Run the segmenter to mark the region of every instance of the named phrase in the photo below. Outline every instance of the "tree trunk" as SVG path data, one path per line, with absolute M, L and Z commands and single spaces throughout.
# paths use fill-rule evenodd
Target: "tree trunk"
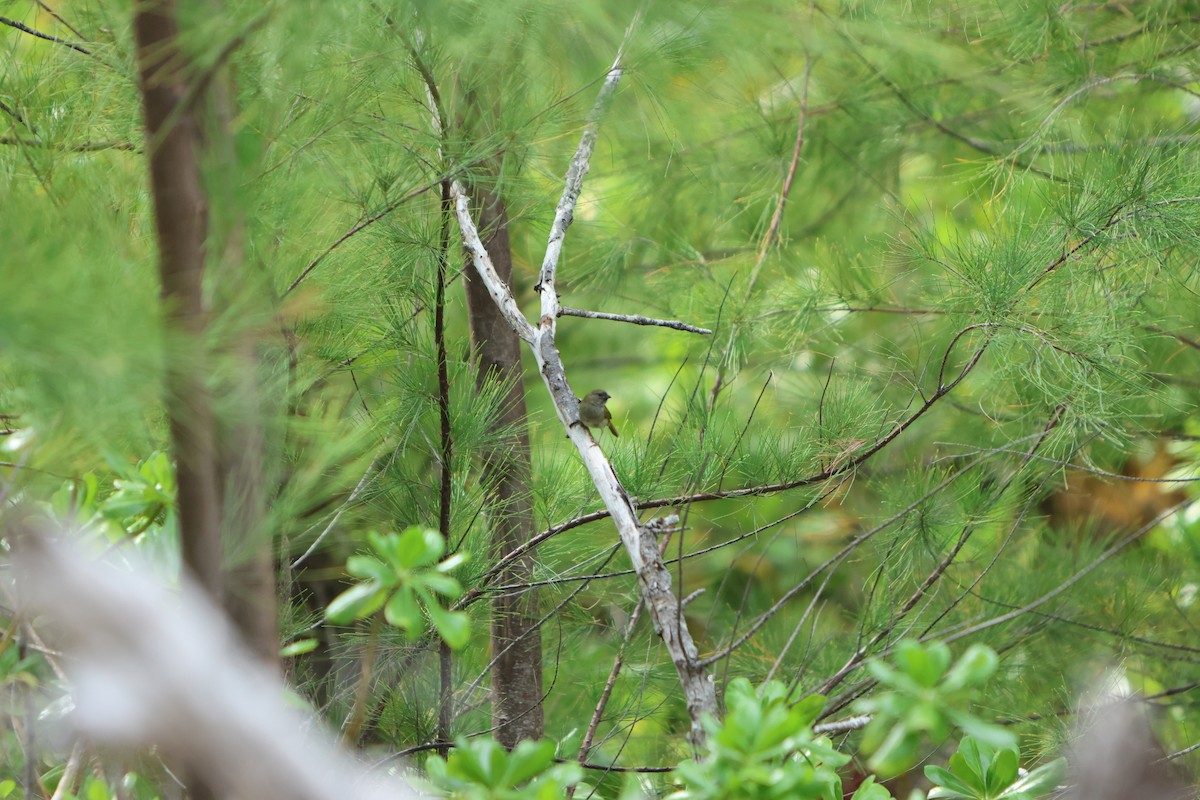
M 183 564 L 214 599 L 221 596 L 220 492 L 216 462 L 215 425 L 211 398 L 205 379 L 208 372 L 204 338 L 208 318 L 202 293 L 208 208 L 200 177 L 198 156 L 200 131 L 193 107 L 180 107 L 191 77 L 187 58 L 178 48 L 178 28 L 175 4 L 170 0 L 144 0 L 133 7 L 137 62 L 146 123 L 146 138 L 159 253 L 161 295 L 165 306 L 168 342 L 165 395 L 174 453 L 177 463 L 178 508 Z
M 481 281 L 468 269 L 463 271 L 473 349 L 476 354 L 476 380 L 479 387 L 503 381 L 509 388 L 493 428 L 513 431 L 484 453 L 484 482 L 493 489 L 488 509 L 493 556 L 499 558 L 529 540 L 535 532 L 530 489 L 531 463 L 518 337 L 500 313 Z M 510 749 L 520 741 L 543 736 L 541 641 L 537 623 L 537 598 L 533 591 L 498 596 L 492 603 L 491 644 L 497 658 L 492 680 L 493 721 L 499 743 Z M 488 190 L 476 189 L 471 203 L 478 211 L 485 245 L 501 277 L 511 285 L 512 259 L 507 228 L 508 220 L 503 199 Z M 532 551 L 511 564 L 498 578 L 501 585 L 528 582 L 535 559 Z

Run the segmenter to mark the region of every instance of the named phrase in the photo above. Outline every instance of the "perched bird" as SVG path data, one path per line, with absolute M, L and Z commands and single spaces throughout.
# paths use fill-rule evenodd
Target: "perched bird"
M 613 424 L 611 414 L 606 405 L 606 401 L 612 396 L 602 390 L 594 390 L 587 394 L 579 403 L 579 418 L 583 425 L 590 429 L 602 429 L 606 426 L 615 438 L 619 436 L 617 430 Z

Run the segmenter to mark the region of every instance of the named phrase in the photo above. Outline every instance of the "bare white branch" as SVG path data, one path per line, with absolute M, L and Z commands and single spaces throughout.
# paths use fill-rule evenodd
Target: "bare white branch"
M 573 220 L 574 210 L 582 188 L 583 180 L 588 171 L 598 132 L 599 120 L 608 102 L 614 93 L 623 73 L 622 61 L 624 50 L 640 18 L 640 8 L 632 19 L 591 111 L 575 154 L 567 170 L 563 192 L 557 205 L 541 270 L 534 290 L 541 293 L 541 306 L 540 327 L 552 327 L 558 315 L 558 297 L 554 287 L 557 266 L 566 232 Z
M 813 725 L 814 734 L 832 736 L 847 733 L 864 728 L 869 724 L 872 719 L 871 715 L 857 715 L 841 720 Z
M 522 314 L 510 289 L 497 273 L 488 253 L 480 238 L 478 231 L 470 215 L 468 193 L 459 181 L 453 181 L 451 187 L 451 197 L 464 244 L 470 255 L 474 266 L 490 295 L 514 330 L 523 341 L 533 345 L 535 339 L 535 331 Z
M 717 715 L 715 684 L 700 659 L 672 585 L 672 577 L 661 560 L 654 528 L 641 526 L 634 505 L 596 441 L 579 420 L 578 401 L 567 380 L 561 356 L 555 344 L 555 325 L 559 310 L 554 278 L 566 231 L 569 226 L 595 144 L 600 114 L 615 90 L 622 73 L 623 43 L 602 87 L 566 176 L 564 191 L 558 203 L 537 288 L 541 295 L 541 314 L 537 327 L 532 326 L 520 311 L 509 287 L 499 278 L 470 215 L 466 192 L 457 180 L 452 184 L 451 194 L 465 247 L 488 292 L 518 336 L 531 346 L 541 375 L 558 415 L 609 512 L 639 580 L 643 602 L 676 667 L 691 719 L 690 741 L 698 750 L 706 740 L 702 720 L 706 714 Z M 432 98 L 437 96 L 432 77 L 422 68 Z M 628 42 L 640 11 L 625 34 Z
M 711 335 L 711 330 L 694 326 L 678 321 L 653 318 L 637 315 L 616 314 L 570 308 L 571 307 L 559 306 L 558 316 L 570 316 L 623 322 L 647 326 L 658 326 L 705 335 Z

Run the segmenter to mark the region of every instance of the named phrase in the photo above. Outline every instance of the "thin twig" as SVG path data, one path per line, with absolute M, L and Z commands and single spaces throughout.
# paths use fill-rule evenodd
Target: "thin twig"
M 37 5 L 49 14 L 56 20 L 74 34 L 78 38 L 85 41 L 87 37 L 41 0 L 33 0 Z
M 440 186 L 444 176 L 439 177 L 411 191 L 372 216 L 365 218 L 328 246 L 325 250 L 309 263 L 282 293 L 282 297 L 286 297 L 290 293 L 328 256 L 343 243 L 366 228 L 382 219 L 409 201 L 431 190 Z
M 625 630 L 621 644 L 600 697 L 596 705 L 578 752 L 577 761 L 581 763 L 586 762 L 597 730 L 612 693 L 616 681 L 624 662 L 624 653 L 643 608 L 643 604 L 639 601 L 630 617 Z M 567 799 L 573 798 L 577 785 L 571 785 L 567 791 Z
M 346 509 L 352 505 L 365 488 L 376 469 L 380 457 L 376 457 L 371 463 L 346 501 L 340 505 L 327 525 L 305 552 L 290 565 L 290 569 L 295 569 L 302 565 L 332 531 Z
M 888 637 L 928 591 L 945 573 L 958 555 L 976 528 L 976 524 L 972 522 L 966 525 L 956 543 L 918 587 L 891 620 L 877 632 L 867 644 L 858 648 L 841 668 L 814 692 L 825 695 L 836 686 L 868 656 L 873 648 Z M 1007 492 L 1022 470 L 1035 456 L 1037 450 L 1046 440 L 1052 430 L 1057 426 L 1066 410 L 1064 406 L 1059 406 L 1030 447 L 1016 469 L 1012 471 L 1008 479 L 996 487 L 990 494 L 994 503 Z M 989 454 L 1009 452 L 1009 447 L 989 451 Z
M 372 618 L 368 636 L 361 658 L 360 674 L 355 693 L 354 702 L 345 726 L 342 739 L 344 744 L 351 747 L 357 744 L 358 738 L 366 722 L 367 714 L 367 706 L 370 695 L 371 680 L 374 674 L 374 665 L 378 652 L 380 632 L 382 627 L 383 612 L 375 612 Z
M 804 613 L 794 626 L 788 639 L 774 660 L 771 667 L 762 682 L 762 687 L 770 682 L 781 665 L 786 654 L 801 632 L 817 602 L 824 592 L 829 582 L 833 577 L 836 571 L 831 569 L 815 592 L 812 599 Z
M 974 635 L 984 630 L 1003 624 L 1033 611 L 1063 593 L 1115 555 L 1143 536 L 1169 517 L 1188 508 L 1196 501 L 1192 497 L 1173 505 L 1119 541 L 1054 589 L 1018 609 L 983 622 L 960 627 L 939 633 L 938 638 L 948 644 L 963 638 Z
M 679 321 L 651 318 L 639 315 L 614 314 L 602 312 L 583 310 L 560 306 L 558 310 L 558 316 L 570 316 L 615 321 L 647 326 L 658 326 L 705 335 L 711 335 L 712 331 L 708 329 L 690 325 Z
M 744 296 L 749 299 L 753 292 L 769 251 L 778 238 L 787 201 L 791 191 L 804 143 L 808 114 L 808 101 L 812 62 L 812 56 L 806 50 L 802 89 L 797 115 L 797 131 L 794 141 L 792 157 L 782 183 L 774 211 L 760 245 L 756 260 L 747 284 Z M 714 407 L 719 394 L 725 385 L 725 370 L 741 326 L 736 323 L 731 328 L 725 346 L 717 363 L 717 374 L 709 394 L 708 406 L 711 411 Z M 810 2 L 809 11 L 810 27 L 813 14 L 813 3 Z
M 0 24 L 7 25 L 30 35 L 44 40 L 63 45 L 83 54 L 91 56 L 92 51 L 72 42 L 36 30 L 29 27 L 18 21 L 0 15 Z
M 551 609 L 516 637 L 510 640 L 502 650 L 493 654 L 490 660 L 462 693 L 464 698 L 462 704 L 464 706 L 470 703 L 471 697 L 481 684 L 483 680 L 507 652 L 518 645 L 525 637 L 540 629 L 545 623 L 554 618 L 588 586 L 586 580 Z M 617 548 L 613 547 L 610 551 L 605 564 L 616 554 Z
M 25 138 L 5 137 L 0 137 L 0 145 L 16 145 L 58 150 L 65 152 L 96 152 L 108 150 L 128 151 L 139 152 L 141 146 L 128 142 L 84 142 L 76 144 L 45 142 Z
M 731 644 L 701 661 L 702 665 L 707 666 L 726 657 L 744 644 L 797 594 L 810 584 L 815 577 L 826 570 L 837 566 L 863 543 L 906 516 L 984 461 L 987 456 L 981 456 L 953 473 L 913 502 L 876 526 L 855 537 L 781 596 L 769 609 L 759 616 L 751 627 Z

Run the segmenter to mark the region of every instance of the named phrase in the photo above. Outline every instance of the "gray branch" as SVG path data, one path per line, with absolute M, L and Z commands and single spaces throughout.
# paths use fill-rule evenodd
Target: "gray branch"
M 577 309 L 561 306 L 558 310 L 558 316 L 568 316 L 615 321 L 648 326 L 658 326 L 705 335 L 711 335 L 712 331 L 708 329 L 690 325 L 676 320 L 665 320 L 636 315 L 615 314 Z
M 820 735 L 837 735 L 847 733 L 864 728 L 869 724 L 872 718 L 870 715 L 858 715 L 841 720 L 819 724 L 813 726 L 813 733 Z

